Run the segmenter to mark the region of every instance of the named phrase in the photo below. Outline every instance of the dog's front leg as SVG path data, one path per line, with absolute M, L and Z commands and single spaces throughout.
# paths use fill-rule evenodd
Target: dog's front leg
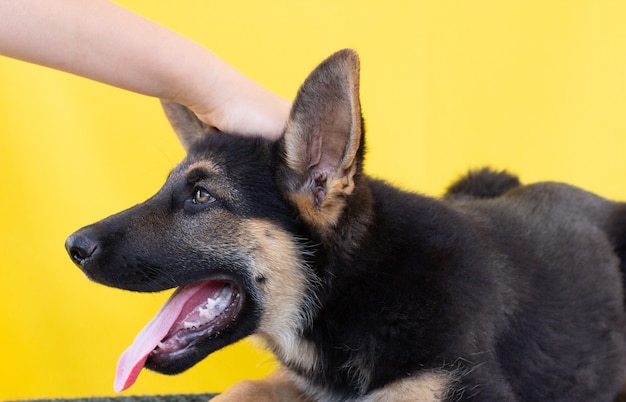
M 211 402 L 311 402 L 296 385 L 285 370 L 282 369 L 260 380 L 247 380 L 236 383 L 224 392 L 211 400 Z

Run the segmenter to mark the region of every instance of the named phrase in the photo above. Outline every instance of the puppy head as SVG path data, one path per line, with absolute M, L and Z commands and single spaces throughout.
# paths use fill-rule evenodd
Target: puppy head
M 355 191 L 363 157 L 362 124 L 358 94 L 359 61 L 355 51 L 343 50 L 331 56 L 314 70 L 299 90 L 282 138 L 275 143 L 259 138 L 245 138 L 214 131 L 181 105 L 163 101 L 166 114 L 188 154 L 184 161 L 174 169 L 159 192 L 145 202 L 80 230 L 68 238 L 66 246 L 72 259 L 91 279 L 110 286 L 139 291 L 158 291 L 174 287 L 179 289 L 121 358 L 118 370 L 117 389 L 125 389 L 134 381 L 143 366 L 165 373 L 177 373 L 190 367 L 213 351 L 255 332 L 261 334 L 279 354 L 290 348 L 298 334 L 308 323 L 315 308 L 313 294 L 317 278 L 307 259 L 307 238 L 324 241 L 334 231 L 351 195 Z

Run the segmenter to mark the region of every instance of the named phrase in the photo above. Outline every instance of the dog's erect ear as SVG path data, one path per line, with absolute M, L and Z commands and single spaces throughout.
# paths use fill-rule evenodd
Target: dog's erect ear
M 164 100 L 160 100 L 167 118 L 175 132 L 184 149 L 188 151 L 192 144 L 210 133 L 219 131 L 215 128 L 207 125 L 197 118 L 197 116 L 188 108 L 180 104 Z
M 282 141 L 282 150 L 286 169 L 283 169 L 284 190 L 287 196 L 298 209 L 303 219 L 323 232 L 335 224 L 345 204 L 345 198 L 353 192 L 355 184 L 354 179 L 360 167 L 362 156 L 360 149 L 362 133 L 362 122 L 359 98 L 359 59 L 356 51 L 345 49 L 332 55 L 318 66 L 305 81 L 295 99 Z

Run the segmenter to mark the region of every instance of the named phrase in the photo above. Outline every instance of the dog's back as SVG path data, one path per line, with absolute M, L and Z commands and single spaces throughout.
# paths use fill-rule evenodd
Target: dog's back
M 493 277 L 500 285 L 494 285 L 495 292 L 484 292 L 479 296 L 496 302 L 503 325 L 492 333 L 496 353 L 500 354 L 498 361 L 515 394 L 527 400 L 611 400 L 620 385 L 625 366 L 624 313 L 621 265 L 619 248 L 624 240 L 613 233 L 617 222 L 624 220 L 624 205 L 610 202 L 582 190 L 564 184 L 543 183 L 527 186 L 517 186 L 501 195 L 488 199 L 455 198 L 448 202 L 469 222 L 470 231 L 476 233 L 476 246 L 493 253 L 491 261 L 479 261 L 483 268 L 491 270 Z
M 334 271 L 333 287 L 314 325 L 333 330 L 309 336 L 331 368 L 325 374 L 319 369 L 316 384 L 343 389 L 347 396 L 355 392 L 351 387 L 362 387 L 361 392 L 378 387 L 419 367 L 429 373 L 445 373 L 446 400 L 504 401 L 509 400 L 611 400 L 619 391 L 625 375 L 626 355 L 622 282 L 614 241 L 609 234 L 615 214 L 622 206 L 567 185 L 550 183 L 522 186 L 518 183 L 484 198 L 484 181 L 479 184 L 479 197 L 471 185 L 442 202 L 403 192 L 375 180 L 369 180 L 374 205 L 373 222 L 359 249 L 340 263 L 344 268 Z

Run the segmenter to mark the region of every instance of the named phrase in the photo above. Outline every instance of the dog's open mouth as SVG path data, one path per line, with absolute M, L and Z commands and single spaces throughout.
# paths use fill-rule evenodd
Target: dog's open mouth
M 157 314 L 136 337 L 132 345 L 125 350 L 118 362 L 114 387 L 117 392 L 123 391 L 133 384 L 148 358 L 153 359 L 175 359 L 183 356 L 193 350 L 196 342 L 216 335 L 233 321 L 241 309 L 241 297 L 237 287 L 232 282 L 218 281 L 207 281 L 182 287 L 177 289 Z

